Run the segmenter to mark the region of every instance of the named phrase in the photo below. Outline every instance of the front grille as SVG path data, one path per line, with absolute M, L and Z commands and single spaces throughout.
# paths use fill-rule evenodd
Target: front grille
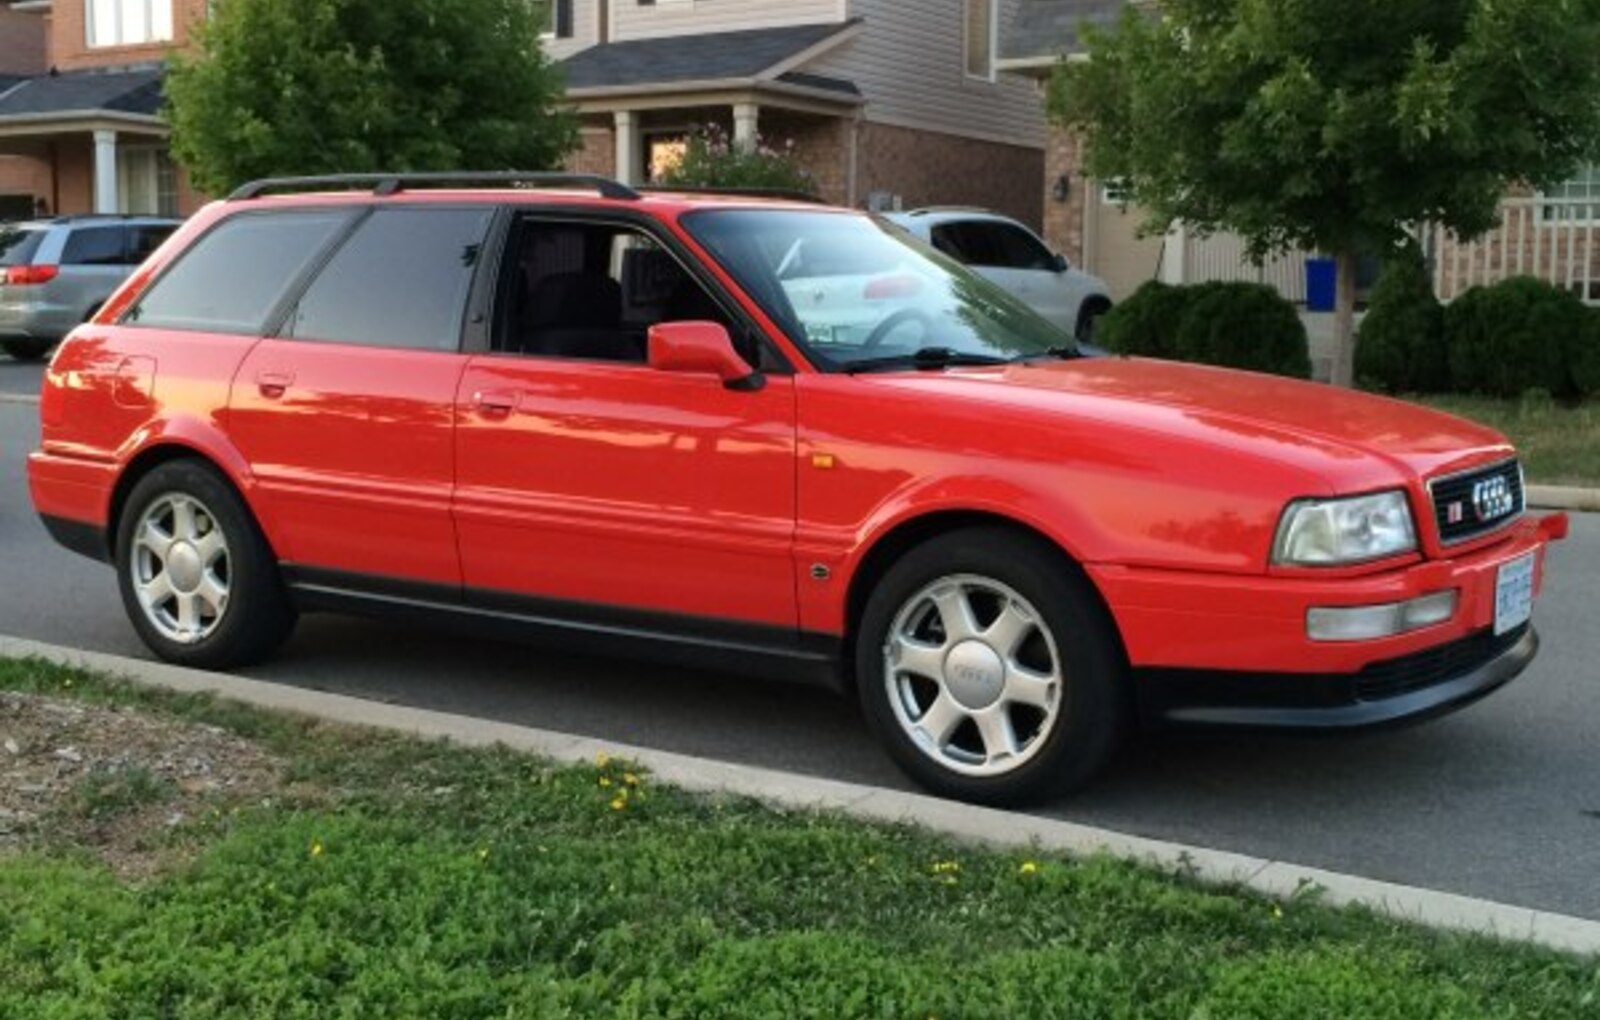
M 1501 528 L 1516 520 L 1526 507 L 1520 464 L 1514 459 L 1486 468 L 1446 477 L 1429 483 L 1437 529 L 1441 542 L 1447 544 L 1463 541 Z
M 1399 658 L 1372 664 L 1363 669 L 1356 677 L 1356 697 L 1362 701 L 1377 701 L 1416 692 L 1463 676 L 1493 660 L 1517 644 L 1527 632 L 1530 625 L 1526 624 L 1498 637 L 1490 630 L 1481 631 L 1464 639 Z

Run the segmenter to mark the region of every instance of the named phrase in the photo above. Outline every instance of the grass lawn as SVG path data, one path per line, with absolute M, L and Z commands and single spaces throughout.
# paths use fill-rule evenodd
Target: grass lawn
M 157 694 L 37 662 L 0 661 L 0 795 L 45 790 L 62 775 L 81 777 L 19 837 L 0 838 L 0 1018 L 136 1017 L 609 1018 L 1098 1018 L 1404 1020 L 1600 1017 L 1600 962 L 1425 930 L 1317 904 L 1315 891 L 1282 903 L 1212 888 L 1119 862 L 984 851 L 915 831 L 675 792 L 615 761 L 561 768 L 511 751 L 483 751 L 333 727 L 203 699 Z
M 1562 405 L 1546 398 L 1506 399 L 1471 396 L 1427 396 L 1406 396 L 1404 398 L 1491 426 L 1510 437 L 1524 461 L 1528 482 L 1538 484 L 1600 486 L 1600 399 L 1574 406 Z

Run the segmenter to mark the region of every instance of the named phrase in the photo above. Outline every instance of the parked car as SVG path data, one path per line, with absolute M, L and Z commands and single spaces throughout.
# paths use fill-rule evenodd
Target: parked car
M 993 212 L 958 208 L 933 208 L 889 214 L 885 218 L 1009 292 L 1049 321 L 1086 344 L 1093 341 L 1096 321 L 1113 307 L 1108 288 L 1102 280 L 1073 267 L 1064 255 L 1056 254 L 1032 231 L 1017 221 Z
M 1516 451 L 1495 431 L 1416 406 L 1297 381 L 1159 361 L 1083 358 L 1030 309 L 873 218 L 849 211 L 749 198 L 640 194 L 615 182 L 558 175 L 464 178 L 455 175 L 263 182 L 203 210 L 60 348 L 43 382 L 40 449 L 29 458 L 31 498 L 52 535 L 68 547 L 113 563 L 132 626 L 158 656 L 185 665 L 226 669 L 272 654 L 304 611 L 339 610 L 453 622 L 486 634 L 554 635 L 607 652 L 645 651 L 762 674 L 815 675 L 853 694 L 898 764 L 935 792 L 989 803 L 1037 799 L 1087 783 L 1133 723 L 1344 731 L 1423 718 L 1474 702 L 1522 672 L 1538 648 L 1530 621 L 1549 542 L 1566 534 L 1565 516 L 1526 516 Z M 838 288 L 821 330 L 779 277 L 797 242 L 809 250 L 810 275 L 835 271 L 867 285 Z
M 176 229 L 180 221 L 150 217 L 67 216 L 0 226 L 0 348 L 17 360 L 38 360 L 71 330 L 91 316 L 126 277 Z

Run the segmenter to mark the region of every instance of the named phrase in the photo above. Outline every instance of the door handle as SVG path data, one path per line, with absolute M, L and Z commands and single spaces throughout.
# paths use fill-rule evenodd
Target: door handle
M 480 391 L 474 394 L 474 402 L 480 415 L 489 418 L 504 418 L 510 415 L 518 403 L 517 395 L 513 392 L 503 391 Z
M 261 372 L 256 375 L 256 380 L 260 394 L 269 399 L 277 399 L 282 397 L 294 380 L 292 373 Z

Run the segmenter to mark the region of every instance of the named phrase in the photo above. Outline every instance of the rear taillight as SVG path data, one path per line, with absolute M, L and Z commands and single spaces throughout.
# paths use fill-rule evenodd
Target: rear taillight
M 59 272 L 59 267 L 54 265 L 26 265 L 8 267 L 5 276 L 5 283 L 15 286 L 45 284 L 55 279 Z

